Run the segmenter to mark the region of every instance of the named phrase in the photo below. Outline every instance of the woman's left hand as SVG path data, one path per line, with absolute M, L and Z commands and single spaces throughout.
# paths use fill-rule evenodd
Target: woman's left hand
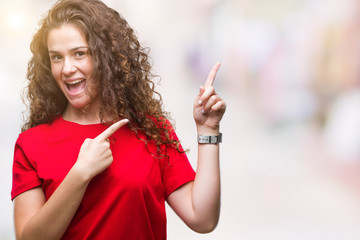
M 193 108 L 193 114 L 198 130 L 198 134 L 218 134 L 219 130 L 220 121 L 225 113 L 226 108 L 226 104 L 217 94 L 213 86 L 214 81 L 218 70 L 220 66 L 220 63 L 216 63 L 210 72 L 204 86 L 201 86 L 199 95 L 196 97 Z

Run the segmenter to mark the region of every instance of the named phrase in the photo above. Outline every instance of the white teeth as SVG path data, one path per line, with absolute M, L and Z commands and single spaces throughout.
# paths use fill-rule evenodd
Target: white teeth
M 86 79 L 81 79 L 77 80 L 65 83 L 71 85 L 79 83 L 85 80 Z

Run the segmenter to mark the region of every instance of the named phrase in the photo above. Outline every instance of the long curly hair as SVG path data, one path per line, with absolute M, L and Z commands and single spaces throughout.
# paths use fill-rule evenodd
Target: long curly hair
M 68 103 L 64 95 L 61 91 L 51 73 L 51 67 L 47 45 L 47 37 L 50 31 L 64 24 L 69 24 L 77 28 L 83 33 L 87 41 L 92 59 L 94 72 L 93 77 L 97 83 L 101 105 L 99 114 L 102 122 L 105 118 L 118 119 L 126 118 L 130 120 L 129 125 L 130 129 L 135 132 L 137 137 L 148 143 L 150 141 L 156 144 L 158 154 L 162 144 L 168 144 L 182 152 L 178 139 L 174 139 L 172 132 L 173 128 L 168 120 L 168 113 L 163 110 L 161 96 L 156 90 L 153 80 L 156 76 L 152 74 L 148 56 L 148 49 L 141 46 L 134 32 L 125 19 L 121 17 L 117 11 L 108 7 L 99 0 L 60 0 L 50 9 L 45 18 L 40 21 L 40 28 L 35 34 L 31 43 L 30 48 L 33 55 L 28 64 L 27 77 L 29 81 L 26 92 L 29 108 L 29 115 L 21 130 L 23 131 L 41 124 L 51 122 L 64 111 Z

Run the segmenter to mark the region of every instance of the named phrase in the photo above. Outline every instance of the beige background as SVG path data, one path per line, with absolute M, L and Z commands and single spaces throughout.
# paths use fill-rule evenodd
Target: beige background
M 359 87 L 360 33 L 359 4 L 357 0 L 196 0 L 170 1 L 150 0 L 124 1 L 106 0 L 107 4 L 120 12 L 137 32 L 141 43 L 151 48 L 151 55 L 154 62 L 154 72 L 160 75 L 162 80 L 158 88 L 164 99 L 165 107 L 176 121 L 177 132 L 185 147 L 190 149 L 189 157 L 192 164 L 196 168 L 196 132 L 192 117 L 192 102 L 212 65 L 217 61 L 223 62 L 215 84 L 219 94 L 227 101 L 228 108 L 221 127 L 225 140 L 221 146 L 222 210 L 219 225 L 213 233 L 205 235 L 196 234 L 189 229 L 168 209 L 168 239 L 226 239 L 230 240 L 295 239 L 315 240 L 322 239 L 360 239 L 360 92 Z M 0 7 L 0 123 L 0 197 L 0 240 L 14 239 L 12 209 L 10 198 L 13 147 L 22 123 L 21 112 L 25 110 L 19 95 L 26 84 L 25 77 L 31 37 L 41 16 L 55 1 L 43 0 L 0 0 Z

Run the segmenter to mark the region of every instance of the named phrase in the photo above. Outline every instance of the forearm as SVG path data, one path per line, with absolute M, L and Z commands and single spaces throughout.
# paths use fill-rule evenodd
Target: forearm
M 194 231 L 203 233 L 210 232 L 216 227 L 219 218 L 220 208 L 220 180 L 219 157 L 219 143 L 204 143 L 198 144 L 198 158 L 196 175 L 195 180 L 180 187 L 170 195 L 167 200 L 170 205 L 185 223 Z M 193 107 L 193 114 L 197 129 L 197 134 L 205 136 L 219 136 L 219 131 L 220 121 L 226 109 L 226 104 L 216 93 L 213 84 L 217 72 L 221 63 L 216 63 L 210 72 L 204 86 L 200 86 L 200 90 L 198 95 L 195 100 Z
M 27 206 L 34 211 L 23 214 L 19 213 L 15 210 L 15 216 L 17 216 L 14 223 L 18 226 L 16 230 L 18 238 L 23 239 L 60 239 L 68 227 L 76 212 L 84 195 L 88 185 L 91 179 L 109 167 L 113 160 L 113 158 L 108 138 L 121 127 L 128 123 L 128 119 L 124 119 L 113 124 L 93 139 L 86 138 L 82 145 L 76 162 L 62 182 L 49 199 L 45 203 L 45 200 L 40 200 L 40 204 L 27 204 L 26 199 L 20 198 L 20 204 L 15 203 L 15 206 Z
M 44 205 L 30 219 L 25 225 L 19 236 L 21 240 L 30 239 L 60 239 L 63 235 L 70 223 L 77 210 L 86 190 L 89 180 L 84 179 L 73 167 L 63 181 Z
M 219 157 L 219 144 L 198 144 L 198 159 L 196 175 L 192 190 L 192 202 L 194 214 L 198 222 L 203 224 L 211 230 L 215 227 L 218 221 L 220 209 L 220 180 Z M 216 130 L 210 132 L 198 128 L 198 133 L 202 135 L 218 135 L 220 131 Z

